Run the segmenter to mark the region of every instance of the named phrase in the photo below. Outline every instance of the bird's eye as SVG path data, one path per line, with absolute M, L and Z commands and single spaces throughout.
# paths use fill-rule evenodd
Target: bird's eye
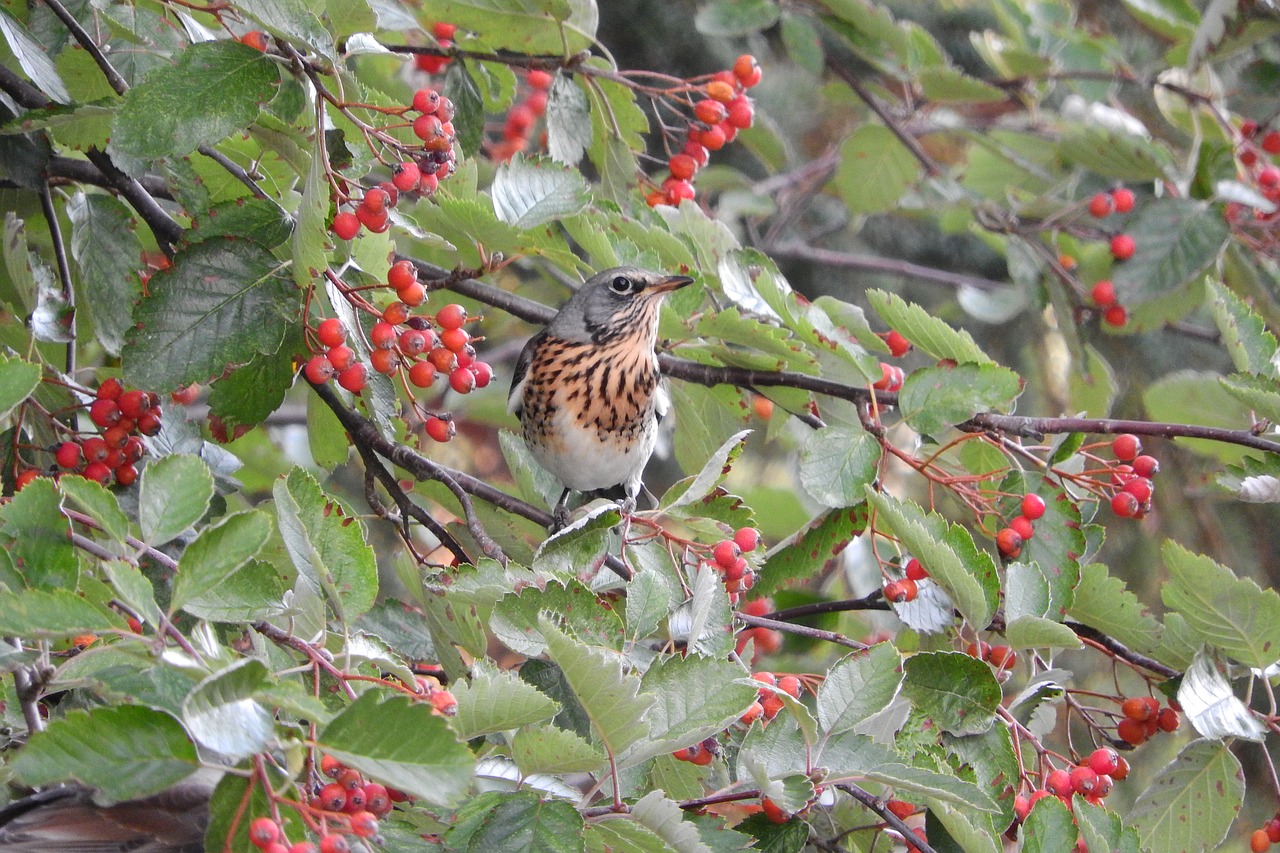
M 620 294 L 625 294 L 631 292 L 633 288 L 633 284 L 631 280 L 625 276 L 617 276 L 610 282 L 610 287 L 613 292 Z

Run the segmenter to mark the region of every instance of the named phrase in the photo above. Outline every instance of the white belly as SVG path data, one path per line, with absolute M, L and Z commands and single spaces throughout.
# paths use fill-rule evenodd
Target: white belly
M 580 428 L 565 412 L 557 414 L 561 421 L 555 433 L 558 437 L 560 447 L 553 449 L 532 445 L 531 450 L 538 463 L 557 478 L 564 486 L 579 491 L 590 491 L 623 485 L 630 496 L 638 494 L 644 469 L 653 452 L 656 440 L 656 425 L 641 431 L 638 438 L 625 452 L 616 442 L 603 442 L 599 440 L 597 431 Z

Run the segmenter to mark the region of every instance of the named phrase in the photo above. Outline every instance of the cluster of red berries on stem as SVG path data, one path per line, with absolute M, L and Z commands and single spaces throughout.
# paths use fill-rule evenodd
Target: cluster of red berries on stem
M 1122 717 L 1117 724 L 1116 734 L 1119 739 L 1132 746 L 1139 746 L 1160 731 L 1173 732 L 1179 728 L 1180 722 L 1177 712 L 1172 705 L 1162 708 L 1157 698 L 1149 697 L 1130 697 L 1123 700 L 1120 708 Z
M 796 675 L 779 675 L 766 671 L 753 673 L 752 678 L 766 686 L 759 688 L 758 697 L 748 708 L 740 718 L 741 722 L 748 725 L 758 719 L 762 720 L 762 724 L 766 724 L 777 716 L 785 706 L 779 692 L 798 700 L 803 693 L 803 684 Z
M 672 756 L 678 760 L 688 762 L 698 766 L 705 766 L 710 764 L 720 752 L 719 740 L 713 735 L 691 746 L 675 751 Z
M 762 74 L 759 64 L 753 56 L 745 53 L 737 58 L 732 69 L 716 72 L 701 89 L 705 97 L 692 104 L 695 121 L 688 125 L 684 147 L 668 159 L 669 177 L 647 197 L 648 206 L 679 205 L 681 201 L 695 199 L 696 193 L 693 182 L 697 172 L 708 164 L 711 152 L 719 150 L 735 139 L 739 131 L 750 127 L 754 121 L 754 105 L 745 91 L 760 83 Z
M 1100 747 L 1070 768 L 1054 768 L 1043 774 L 1043 786 L 1027 795 L 1017 794 L 1014 803 L 1015 823 L 1023 823 L 1037 802 L 1048 797 L 1056 797 L 1069 808 L 1073 809 L 1073 796 L 1077 794 L 1093 805 L 1099 805 L 1113 790 L 1114 782 L 1128 777 L 1129 767 L 1127 761 L 1114 750 L 1108 747 Z
M 754 552 L 760 543 L 760 534 L 755 528 L 745 527 L 735 531 L 733 537 L 719 542 L 712 548 L 711 554 L 714 566 L 719 572 L 729 594 L 731 604 L 735 605 L 739 602 L 741 595 L 752 588 L 755 582 L 755 571 L 741 554 Z
M 1142 453 L 1141 441 L 1137 436 L 1127 433 L 1116 436 L 1110 445 L 1118 463 L 1111 467 L 1110 485 L 1114 490 L 1110 499 L 1110 505 L 1113 512 L 1120 517 L 1141 519 L 1149 512 L 1154 491 L 1153 477 L 1159 472 L 1159 462 L 1153 457 Z
M 548 101 L 548 91 L 554 79 L 552 73 L 535 69 L 528 72 L 525 78 L 529 90 L 523 99 L 511 107 L 506 116 L 500 141 L 486 143 L 487 154 L 495 161 L 506 162 L 517 154 L 526 150 L 538 122 L 546 112 Z
M 1119 303 L 1118 295 L 1113 282 L 1108 279 L 1101 279 L 1093 285 L 1090 295 L 1093 302 L 1102 312 L 1103 323 L 1119 328 L 1125 326 L 1128 321 L 1128 315 L 1127 308 Z
M 1241 127 L 1242 140 L 1237 149 L 1237 158 L 1246 171 L 1245 175 L 1254 182 L 1263 196 L 1273 203 L 1280 204 L 1280 169 L 1272 161 L 1280 152 L 1280 130 L 1273 129 L 1263 133 L 1255 121 L 1245 121 Z M 1264 214 L 1264 217 L 1272 217 L 1276 214 Z
M 913 557 L 906 562 L 904 578 L 886 581 L 882 591 L 886 601 L 893 603 L 905 603 L 915 600 L 919 592 L 919 584 L 928 577 L 928 572 L 920 561 Z
M 156 394 L 135 389 L 127 389 L 113 377 L 103 382 L 96 391 L 94 401 L 88 405 L 88 415 L 99 433 L 95 435 L 82 434 L 77 439 L 65 441 L 55 447 L 53 451 L 58 467 L 62 472 L 75 473 L 105 485 L 112 482 L 124 486 L 132 485 L 139 475 L 134 465 L 144 456 L 145 449 L 141 437 L 157 435 L 161 428 L 160 398 Z
M 448 66 L 452 60 L 447 56 L 441 56 L 426 54 L 415 54 L 414 61 L 415 66 L 418 70 L 431 74 L 438 74 Z M 443 22 L 435 22 L 432 26 L 432 33 L 439 47 L 446 50 L 452 47 L 457 28 L 456 25 Z
M 1263 853 L 1273 844 L 1280 843 L 1280 811 L 1261 827 L 1253 831 L 1250 837 L 1250 848 L 1253 853 Z
M 781 649 L 783 642 L 782 633 L 778 630 L 759 626 L 744 628 L 736 636 L 735 654 L 741 655 L 745 650 L 748 643 L 753 643 L 752 664 L 764 655 L 777 653 Z M 739 611 L 750 616 L 762 616 L 774 612 L 774 604 L 770 598 L 759 598 L 743 603 Z
M 1132 211 L 1135 205 L 1135 194 L 1127 188 L 1118 187 L 1106 193 L 1098 193 L 1091 197 L 1088 206 L 1089 211 L 1092 216 L 1099 219 L 1107 217 L 1112 213 L 1126 214 Z
M 967 654 L 991 664 L 998 670 L 1008 670 L 1016 664 L 1017 660 L 1016 652 L 1009 645 L 993 645 L 983 641 L 969 643 L 967 650 Z
M 1017 559 L 1025 542 L 1034 536 L 1034 522 L 1043 517 L 1047 507 L 1044 499 L 1033 493 L 1023 495 L 1020 504 L 1020 514 L 1012 519 L 1008 526 L 998 531 L 996 537 L 997 548 L 1002 557 L 1007 560 Z
M 905 381 L 905 373 L 902 368 L 884 362 L 880 362 L 881 377 L 872 384 L 873 389 L 894 392 L 900 391 Z M 899 358 L 909 352 L 912 346 L 910 342 L 895 329 L 879 335 L 889 348 L 892 357 Z

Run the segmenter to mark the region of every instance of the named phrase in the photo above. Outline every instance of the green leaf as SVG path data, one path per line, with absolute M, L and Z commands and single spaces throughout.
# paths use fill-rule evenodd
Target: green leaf
M 414 702 L 403 696 L 395 696 L 380 702 L 378 691 L 368 691 L 330 722 L 318 739 L 318 746 L 344 763 L 389 786 L 394 787 L 437 806 L 454 807 L 465 794 L 471 782 L 475 758 L 464 745 L 459 743 L 445 721 L 434 714 L 430 702 Z
M 92 321 L 96 338 L 112 355 L 118 355 L 124 345 L 126 333 L 132 324 L 131 308 L 141 295 L 140 269 L 142 246 L 134 230 L 135 221 L 130 211 L 123 203 L 108 195 L 78 193 L 67 203 L 67 213 L 72 225 L 71 250 L 77 264 L 82 285 L 79 293 Z
M 197 243 L 177 254 L 172 268 L 154 275 L 147 295 L 137 306 L 122 356 L 127 384 L 166 392 L 196 382 L 205 383 L 224 374 L 229 367 L 249 362 L 257 352 L 266 355 L 276 353 L 299 312 L 294 286 L 281 274 L 281 265 L 257 243 L 219 239 Z
M 228 756 L 233 760 L 240 760 L 264 749 L 275 736 L 274 716 L 254 698 L 256 691 L 265 684 L 269 674 L 265 665 L 256 659 L 244 658 L 236 663 L 205 678 L 184 700 L 182 710 L 182 720 L 188 732 L 203 747 Z
M 1046 797 L 1038 801 L 1029 814 L 1022 830 L 1023 845 L 1021 849 L 1027 853 L 1066 853 L 1074 848 L 1077 833 L 1071 813 L 1063 802 L 1054 797 Z
M 551 725 L 544 725 L 520 729 L 511 740 L 511 757 L 524 776 L 535 774 L 591 772 L 600 768 L 606 760 L 602 752 L 586 740 L 574 733 Z
M 835 188 L 853 214 L 876 213 L 894 209 L 904 192 L 918 180 L 920 175 L 920 164 L 887 127 L 876 124 L 864 124 L 852 133 L 841 145 L 839 163 L 835 177 Z M 904 329 L 900 329 L 911 341 L 916 339 Z
M 1003 845 L 997 842 L 1000 834 L 992 815 L 965 808 L 959 808 L 944 802 L 926 801 L 928 808 L 925 817 L 925 830 L 931 844 L 938 850 L 958 849 L 968 853 L 1001 853 Z M 958 846 L 949 847 L 947 841 Z
M 883 642 L 849 656 L 830 669 L 817 695 L 817 709 L 819 725 L 825 738 L 830 738 L 855 729 L 860 723 L 884 710 L 897 695 L 903 680 L 901 656 L 891 643 Z
M 532 568 L 540 572 L 569 575 L 577 573 L 583 565 L 588 565 L 606 553 L 614 537 L 612 532 L 622 519 L 616 506 L 596 505 L 563 529 L 553 534 L 542 542 L 534 554 Z
M 864 430 L 839 427 L 831 427 L 811 432 L 800 456 L 800 482 L 806 493 L 820 504 L 835 509 L 854 505 L 862 500 L 864 488 L 874 481 L 877 476 L 882 449 L 877 439 Z
M 173 539 L 198 522 L 208 511 L 214 492 L 214 481 L 208 466 L 199 457 L 175 454 L 149 463 L 144 469 L 140 480 L 139 503 L 139 521 L 143 540 L 152 545 L 161 545 Z
M 82 512 L 92 518 L 105 534 L 119 543 L 123 543 L 129 532 L 129 520 L 121 509 L 115 494 L 99 483 L 85 477 L 61 477 L 58 481 L 58 488 L 66 498 Z
M 805 528 L 778 545 L 770 554 L 767 562 L 754 587 L 754 595 L 767 595 L 795 579 L 812 577 L 825 565 L 841 553 L 855 537 L 863 533 L 868 523 L 868 505 L 864 502 L 851 507 L 831 510 L 818 517 Z
M 1125 821 L 1137 830 L 1143 850 L 1207 850 L 1216 848 L 1225 838 L 1241 808 L 1245 789 L 1245 782 L 1240 763 L 1232 753 L 1230 743 L 1225 741 L 1196 740 L 1186 746 L 1171 763 L 1161 770 L 1146 791 L 1139 795 Z
M 10 51 L 28 77 L 50 98 L 61 103 L 71 103 L 73 99 L 69 93 L 54 64 L 39 41 L 6 9 L 0 7 L 0 33 L 8 44 Z
M 623 671 L 623 657 L 608 650 L 586 645 L 562 632 L 548 618 L 539 618 L 539 628 L 546 641 L 547 654 L 558 666 L 591 723 L 592 730 L 610 755 L 616 756 L 637 742 L 649 737 L 649 727 L 645 721 L 645 715 L 654 701 L 654 696 L 639 695 L 640 679 Z
M 675 853 L 660 836 L 627 816 L 617 815 L 594 821 L 586 826 L 584 836 L 588 853 L 616 853 L 621 850 L 630 853 Z
M 938 64 L 919 71 L 918 81 L 925 97 L 930 100 L 946 104 L 951 103 L 999 103 L 1008 99 L 1008 95 L 1001 89 L 970 76 L 956 68 Z
M 1023 387 L 1017 374 L 1006 368 L 988 364 L 961 364 L 953 367 L 926 367 L 912 371 L 907 377 L 899 396 L 899 406 L 904 418 L 913 429 L 925 435 L 935 435 L 951 425 L 962 422 L 979 412 L 988 411 L 1008 412 Z
M 706 497 L 724 481 L 750 434 L 750 430 L 743 430 L 736 433 L 724 442 L 711 456 L 696 476 L 678 482 L 670 488 L 659 503 L 662 508 L 669 510 L 697 503 Z
M 894 294 L 879 290 L 868 290 L 867 299 L 890 327 L 898 331 L 916 347 L 939 360 L 949 359 L 958 363 L 995 364 L 982 351 L 966 331 L 953 329 L 925 309 Z
M 558 704 L 511 672 L 485 672 L 450 686 L 457 701 L 457 713 L 451 720 L 451 726 L 461 740 L 469 740 L 482 735 L 515 729 L 553 718 L 560 710 Z
M 122 602 L 134 611 L 143 622 L 155 626 L 160 625 L 163 615 L 156 603 L 152 584 L 137 567 L 122 560 L 104 560 L 99 564 L 106 579 L 111 585 Z
M 435 20 L 448 21 L 466 30 L 483 34 L 485 43 L 490 49 L 507 49 L 524 54 L 571 55 L 592 45 L 597 25 L 595 3 L 586 4 L 569 0 L 433 0 L 431 15 Z
M 466 156 L 475 156 L 481 153 L 481 144 L 483 139 L 484 105 L 480 90 L 466 63 L 462 61 L 456 61 L 451 64 L 446 73 L 444 94 L 452 100 L 455 105 L 455 114 L 454 121 L 458 146 Z
M 1250 408 L 1259 418 L 1275 422 L 1280 416 L 1280 385 L 1275 378 L 1268 376 L 1264 377 L 1237 375 L 1219 378 L 1220 383 L 1227 392 Z
M 186 778 L 199 767 L 195 748 L 176 719 L 165 713 L 140 706 L 118 706 L 96 709 L 89 712 L 73 711 L 63 719 L 51 721 L 44 731 L 35 733 L 14 759 L 11 766 L 16 776 L 28 785 L 39 786 L 76 779 L 97 790 L 95 800 L 104 806 L 157 793 Z
M 745 674 L 741 666 L 730 662 L 691 655 L 687 657 L 660 657 L 652 663 L 642 679 L 641 691 L 655 699 L 645 718 L 649 728 L 649 736 L 618 757 L 618 767 L 627 767 L 692 744 L 723 730 L 740 716 L 757 697 L 757 687 L 742 683 Z
M 1124 228 L 1137 244 L 1132 258 L 1115 265 L 1112 277 L 1121 300 L 1127 306 L 1137 306 L 1167 295 L 1197 278 L 1217 260 L 1227 244 L 1230 232 L 1219 208 L 1201 202 L 1169 198 L 1145 203 Z
M 0 355 L 0 419 L 6 418 L 13 409 L 27 399 L 35 390 L 39 383 L 41 371 L 39 365 L 18 358 Z
M 777 3 L 772 0 L 715 0 L 700 6 L 694 18 L 694 27 L 703 35 L 715 37 L 737 37 L 749 35 L 770 28 L 778 21 L 780 12 Z
M 18 592 L 0 592 L 0 632 L 7 636 L 20 636 L 30 638 L 55 639 L 102 631 L 125 630 L 125 620 L 113 611 L 82 598 L 70 589 L 55 589 L 50 591 L 29 589 Z
M 833 781 L 842 778 L 864 778 L 894 786 L 899 795 L 912 794 L 934 798 L 988 812 L 999 812 L 1000 808 L 986 791 L 973 783 L 958 778 L 950 772 L 946 773 L 906 764 L 904 757 L 889 747 L 872 740 L 868 735 L 847 733 L 840 737 L 827 740 L 818 757 L 818 763 L 829 768 L 828 779 Z M 803 767 L 804 757 L 803 752 L 799 757 Z M 776 719 L 769 728 L 777 725 Z
M 1172 173 L 1174 164 L 1172 156 L 1164 145 L 1123 131 L 1115 131 L 1096 126 L 1085 125 L 1075 122 L 1065 131 L 1058 147 L 1059 154 L 1068 161 L 1088 169 L 1103 177 L 1132 182 L 1163 180 Z
M 1107 850 L 1119 853 L 1139 853 L 1140 848 L 1136 832 L 1133 828 L 1124 826 L 1119 815 L 1106 810 L 1103 806 L 1091 803 L 1077 795 L 1073 797 L 1072 811 L 1081 836 L 1091 850 Z
M 266 543 L 271 533 L 270 516 L 259 510 L 249 510 L 227 516 L 216 525 L 203 529 L 182 554 L 170 604 L 171 611 L 182 610 L 191 599 L 208 596 L 225 583 L 257 554 Z
M 981 734 L 989 729 L 996 719 L 994 715 L 1002 696 L 1000 687 L 990 667 L 980 660 L 958 652 L 918 653 L 907 658 L 904 664 L 905 675 L 901 691 L 916 707 L 944 731 L 957 735 Z
M 142 83 L 127 92 L 113 126 L 111 150 L 142 161 L 187 154 L 202 145 L 212 145 L 250 124 L 258 115 L 262 105 L 273 97 L 280 82 L 279 69 L 265 54 L 231 39 L 192 44 L 178 55 L 175 66 L 158 66 Z
M 530 228 L 578 214 L 585 208 L 590 199 L 590 191 L 585 179 L 578 170 L 539 158 L 528 159 L 518 155 L 510 161 L 498 167 L 490 191 L 498 219 L 521 228 Z
M 1061 623 L 1047 618 L 1035 616 L 1021 616 L 1008 622 L 1006 629 L 1006 640 L 1012 648 L 1050 648 L 1077 649 L 1081 647 L 1081 641 L 1074 631 Z
M 372 607 L 379 586 L 374 551 L 366 540 L 362 524 L 326 495 L 312 476 L 302 468 L 294 468 L 286 478 L 277 481 L 273 489 L 277 513 L 277 524 L 287 550 L 300 575 L 317 592 L 323 591 L 335 613 L 342 619 L 352 621 Z
M 1235 293 L 1220 282 L 1212 279 L 1208 282 L 1211 309 L 1225 346 L 1239 372 L 1257 375 L 1275 375 L 1276 368 L 1273 362 L 1279 346 L 1275 337 L 1267 328 L 1263 320 Z
M 988 553 L 978 551 L 969 533 L 958 525 L 950 525 L 940 516 L 934 513 L 925 514 L 915 503 L 897 501 L 888 495 L 877 493 L 867 488 L 867 498 L 877 514 L 877 521 L 900 539 L 904 547 L 925 565 L 932 579 L 945 589 L 963 617 L 979 630 L 989 624 L 997 606 L 999 583 L 994 563 Z
M 1169 539 L 1162 547 L 1162 554 L 1171 578 L 1160 590 L 1165 605 L 1182 614 L 1190 626 L 1202 639 L 1247 666 L 1263 669 L 1275 662 L 1280 644 L 1280 595 L 1273 589 L 1261 589 L 1252 579 L 1237 578 L 1231 570 L 1206 556 L 1194 554 Z
M 283 598 L 286 587 L 276 568 L 266 563 L 250 560 L 225 578 L 220 584 L 203 593 L 193 592 L 181 607 L 184 611 L 199 618 L 219 622 L 238 623 L 251 622 L 274 614 L 283 609 Z
M 549 94 L 546 117 L 548 153 L 553 161 L 569 166 L 576 166 L 593 140 L 591 106 L 588 97 L 573 78 L 566 75 L 557 75 L 553 81 Z
M 1169 372 L 1146 387 L 1142 395 L 1144 408 L 1150 420 L 1236 429 L 1248 429 L 1252 423 L 1249 410 L 1223 387 L 1217 374 L 1187 370 Z M 1212 440 L 1178 438 L 1176 444 L 1228 464 L 1239 464 L 1248 451 L 1244 448 Z
M 211 415 L 221 418 L 229 431 L 240 426 L 253 426 L 259 424 L 280 407 L 297 374 L 291 360 L 282 353 L 267 354 L 255 353 L 250 361 L 212 384 L 208 399 Z
M 79 565 L 71 538 L 70 524 L 61 512 L 61 498 L 52 479 L 41 477 L 31 482 L 0 507 L 0 539 L 27 586 L 36 588 L 75 589 Z
M 327 230 L 326 222 L 329 212 L 329 187 L 325 170 L 326 165 L 317 145 L 311 152 L 298 208 L 294 211 L 295 221 L 291 244 L 292 262 L 291 272 L 294 282 L 300 287 L 307 287 L 320 276 L 327 264 L 326 249 Z
M 532 585 L 506 596 L 494 607 L 489 626 L 491 631 L 510 648 L 530 656 L 542 654 L 545 649 L 545 638 L 538 628 L 540 613 L 554 613 L 561 624 L 582 641 L 619 649 L 625 636 L 621 616 L 616 608 L 600 599 L 576 578 L 562 582 L 551 581 L 541 589 Z
M 226 201 L 214 207 L 201 216 L 194 219 L 184 238 L 192 243 L 219 237 L 249 239 L 269 249 L 279 246 L 290 238 L 293 228 L 293 219 L 277 204 L 272 200 L 249 197 Z
M 584 819 L 571 803 L 561 800 L 543 800 L 533 791 L 500 792 L 490 790 L 470 800 L 457 814 L 445 837 L 448 850 L 469 853 L 494 853 L 498 851 L 521 851 L 525 853 L 581 853 L 584 849 Z
M 291 42 L 305 53 L 313 51 L 334 59 L 334 47 L 332 37 L 311 9 L 315 6 L 300 0 L 239 0 L 238 7 L 272 34 Z

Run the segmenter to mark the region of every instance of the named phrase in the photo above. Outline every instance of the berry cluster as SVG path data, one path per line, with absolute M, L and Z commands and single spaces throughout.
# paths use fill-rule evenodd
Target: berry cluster
M 1103 747 L 1095 750 L 1087 757 L 1069 769 L 1063 768 L 1054 768 L 1043 775 L 1043 786 L 1027 795 L 1018 794 L 1014 801 L 1015 823 L 1023 823 L 1032 809 L 1039 800 L 1052 796 L 1060 799 L 1069 809 L 1073 809 L 1073 795 L 1078 794 L 1091 804 L 1098 805 L 1112 792 L 1115 781 L 1124 779 L 1129 773 L 1128 763 L 1113 748 Z
M 1114 284 L 1110 279 L 1100 279 L 1094 285 L 1091 291 L 1091 298 L 1094 304 L 1103 311 L 1103 321 L 1109 325 L 1116 327 L 1123 327 L 1128 321 L 1127 309 L 1119 303 Z
M 989 663 L 998 670 L 1008 670 L 1016 664 L 1017 656 L 1013 649 L 1007 645 L 992 645 L 984 641 L 969 643 L 966 651 L 969 656 L 974 657 Z
M 450 64 L 451 58 L 447 56 L 439 56 L 423 54 L 416 54 L 414 58 L 415 67 L 419 70 L 431 74 L 438 74 Z M 457 28 L 456 25 L 443 22 L 437 22 L 432 25 L 432 33 L 439 47 L 446 50 L 452 47 Z
M 711 763 L 720 752 L 719 740 L 713 735 L 691 746 L 676 751 L 672 756 L 678 760 L 690 762 L 698 766 L 705 766 Z
M 905 603 L 915 600 L 919 591 L 919 584 L 928 577 L 927 571 L 919 560 L 913 557 L 906 564 L 904 578 L 891 580 L 885 583 L 882 591 L 886 601 L 894 603 Z
M 161 430 L 160 398 L 155 394 L 135 389 L 126 390 L 120 382 L 113 378 L 102 383 L 97 390 L 93 401 L 88 407 L 89 418 L 100 432 L 96 435 L 81 434 L 79 438 L 61 443 L 53 451 L 58 466 L 63 472 L 76 473 L 102 484 L 113 482 L 126 487 L 133 484 L 139 475 L 134 465 L 143 457 L 145 450 L 140 436 L 154 436 Z
M 398 261 L 389 269 L 387 286 L 395 291 L 397 300 L 378 313 L 379 318 L 368 332 L 369 368 L 388 376 L 401 374 L 405 387 L 428 388 L 440 377 L 446 377 L 450 387 L 461 395 L 488 386 L 493 376 L 491 365 L 478 359 L 471 334 L 463 327 L 470 319 L 465 308 L 457 304 L 446 305 L 431 315 L 413 315 L 411 309 L 423 305 L 427 292 L 417 278 L 416 268 L 408 261 Z M 319 323 L 314 332 L 315 348 L 304 368 L 305 377 L 314 384 L 322 384 L 336 377 L 338 384 L 346 390 L 358 394 L 364 389 L 368 376 L 366 364 L 357 360 L 355 351 L 347 345 L 347 330 L 339 318 L 327 318 Z M 453 421 L 446 415 L 432 415 L 427 419 L 426 430 L 435 441 L 448 441 L 455 433 Z
M 486 143 L 486 149 L 491 159 L 501 162 L 508 161 L 517 154 L 526 150 L 538 121 L 546 112 L 548 101 L 548 91 L 554 79 L 553 74 L 540 70 L 532 70 L 527 73 L 525 80 L 529 88 L 523 99 L 508 111 L 503 127 L 501 141 Z
M 738 604 L 742 594 L 751 589 L 755 582 L 755 573 L 742 554 L 754 552 L 760 543 L 759 533 L 755 528 L 744 527 L 735 531 L 733 538 L 720 541 L 712 548 L 711 553 L 715 568 L 719 571 L 732 605 Z
M 1134 209 L 1136 201 L 1133 191 L 1124 187 L 1117 187 L 1107 192 L 1095 193 L 1086 205 L 1091 216 L 1100 219 L 1106 218 L 1113 213 L 1128 214 Z M 1119 303 L 1113 282 L 1103 278 L 1094 284 L 1090 294 L 1092 302 L 1101 310 L 1104 322 L 1116 328 L 1125 326 L 1128 320 L 1127 309 Z M 1113 258 L 1118 261 L 1125 261 L 1132 257 L 1136 249 L 1136 242 L 1130 234 L 1118 233 L 1111 238 L 1109 245 Z M 1072 257 L 1070 265 L 1064 264 L 1069 270 L 1075 268 L 1075 261 Z
M 881 377 L 872 384 L 873 389 L 891 392 L 897 392 L 901 389 L 905 380 L 905 373 L 901 367 L 880 362 Z M 909 352 L 912 347 L 911 343 L 895 329 L 879 335 L 889 348 L 892 357 L 899 358 Z
M 1180 721 L 1177 712 L 1173 706 L 1161 708 L 1158 700 L 1153 697 L 1128 697 L 1121 702 L 1121 712 L 1123 716 L 1117 724 L 1116 734 L 1119 739 L 1135 747 L 1140 745 L 1160 731 L 1173 732 L 1179 728 Z
M 1088 206 L 1089 213 L 1096 218 L 1104 218 L 1113 213 L 1127 214 L 1133 210 L 1135 205 L 1135 194 L 1130 190 L 1123 187 L 1118 187 L 1106 193 L 1098 193 L 1091 197 Z
M 784 707 L 784 700 L 777 694 L 780 691 L 798 700 L 803 693 L 803 685 L 796 675 L 776 675 L 772 672 L 762 671 L 752 675 L 753 679 L 767 686 L 759 689 L 757 698 L 740 718 L 741 723 L 749 725 L 757 719 L 761 719 L 763 724 L 773 720 Z
M 1273 844 L 1280 843 L 1280 811 L 1270 819 L 1260 828 L 1254 830 L 1250 837 L 1250 850 L 1254 853 L 1263 853 Z
M 1112 465 L 1110 484 L 1115 490 L 1110 499 L 1110 505 L 1113 512 L 1120 517 L 1141 519 L 1150 511 L 1154 488 L 1153 478 L 1159 472 L 1159 463 L 1154 457 L 1142 454 L 1142 446 L 1139 438 L 1131 434 L 1120 434 L 1111 442 L 1111 450 L 1120 464 Z
M 650 207 L 662 204 L 679 205 L 681 201 L 695 199 L 696 193 L 693 182 L 697 172 L 709 162 L 710 152 L 719 150 L 735 139 L 739 130 L 748 128 L 754 123 L 754 105 L 744 91 L 755 86 L 761 81 L 762 72 L 755 58 L 747 53 L 738 57 L 731 69 L 714 73 L 702 89 L 703 98 L 692 104 L 695 121 L 688 124 L 686 140 L 682 149 L 668 159 L 669 177 L 646 197 Z
M 1040 519 L 1046 511 L 1045 501 L 1038 494 L 1025 494 L 1020 503 L 1021 514 L 1013 519 L 1008 526 L 998 531 L 996 538 L 997 549 L 1005 560 L 1014 560 L 1020 555 L 1023 544 L 1034 536 L 1034 522 Z
M 780 631 L 764 627 L 748 627 L 738 633 L 734 653 L 741 655 L 750 641 L 753 643 L 752 664 L 764 655 L 777 653 L 782 648 L 783 638 Z M 741 613 L 753 616 L 762 616 L 774 612 L 774 604 L 770 598 L 761 598 L 742 603 Z

